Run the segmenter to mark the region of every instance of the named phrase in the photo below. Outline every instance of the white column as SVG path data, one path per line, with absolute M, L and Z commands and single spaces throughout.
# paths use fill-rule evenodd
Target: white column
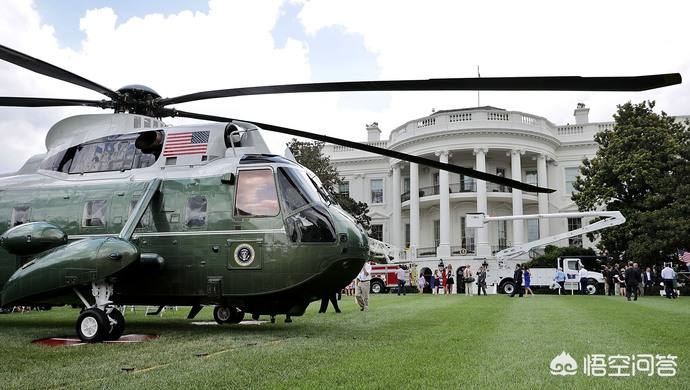
M 410 242 L 410 252 L 412 255 L 412 259 L 416 259 L 417 248 L 419 247 L 420 235 L 420 222 L 419 199 L 419 188 L 418 165 L 414 163 L 410 163 Z
M 446 258 L 450 257 L 450 217 L 449 194 L 449 176 L 448 171 L 440 170 L 439 173 L 439 188 L 440 228 L 439 245 L 437 249 L 437 256 L 441 258 Z M 449 153 L 446 149 L 446 151 L 441 151 L 434 153 L 438 156 L 441 163 L 448 163 Z
M 546 155 L 540 154 L 537 158 L 537 172 L 538 186 L 543 187 L 548 187 L 547 178 L 547 172 Z M 538 193 L 538 210 L 541 215 L 549 212 L 548 201 L 548 194 L 544 193 Z M 548 219 L 541 219 L 539 223 L 539 237 L 542 238 L 550 236 L 550 232 Z
M 404 246 L 401 238 L 402 230 L 401 191 L 401 171 L 400 162 L 396 161 L 392 167 L 392 212 L 391 240 L 391 244 L 400 248 Z
M 522 181 L 521 157 L 526 151 L 519 149 L 514 149 L 510 151 L 511 161 L 511 176 L 513 180 Z M 513 241 L 512 245 L 516 245 L 524 243 L 524 220 L 513 220 Z M 512 189 L 512 197 L 513 215 L 523 215 L 523 201 L 522 190 Z
M 476 240 L 476 253 L 478 257 L 487 257 L 491 256 L 491 247 L 489 243 L 488 224 L 483 227 L 477 229 Z M 476 180 L 477 202 L 477 212 L 488 214 L 487 188 L 485 180 Z M 476 170 L 482 172 L 486 172 L 486 154 L 489 148 L 481 147 L 479 148 L 474 148 Z

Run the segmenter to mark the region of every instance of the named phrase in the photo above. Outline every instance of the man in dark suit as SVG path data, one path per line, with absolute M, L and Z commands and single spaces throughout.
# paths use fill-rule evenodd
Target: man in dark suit
M 648 295 L 652 293 L 652 289 L 654 282 L 654 274 L 650 267 L 647 267 L 644 273 L 642 274 L 643 278 L 643 293 L 644 295 Z
M 630 301 L 631 299 L 631 295 L 634 295 L 634 300 L 637 301 L 637 290 L 639 285 L 642 281 L 642 277 L 639 268 L 638 263 L 634 263 L 632 267 L 628 267 L 625 271 L 626 290 L 627 300 Z
M 514 273 L 515 288 L 513 291 L 510 295 L 510 297 L 514 297 L 516 293 L 516 291 L 519 295 L 519 297 L 523 297 L 522 285 L 522 281 L 523 273 L 522 268 L 520 264 L 517 264 Z

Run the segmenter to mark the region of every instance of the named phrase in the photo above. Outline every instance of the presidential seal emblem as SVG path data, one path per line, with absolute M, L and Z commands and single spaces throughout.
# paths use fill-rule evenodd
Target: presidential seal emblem
M 248 244 L 244 243 L 237 246 L 234 252 L 234 258 L 237 264 L 241 266 L 247 266 L 251 265 L 255 258 L 255 252 L 252 246 Z

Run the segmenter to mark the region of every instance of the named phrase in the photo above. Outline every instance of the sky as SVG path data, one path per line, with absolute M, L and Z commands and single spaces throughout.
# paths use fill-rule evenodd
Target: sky
M 690 52 L 687 48 L 687 19 L 690 3 L 675 1 L 465 1 L 446 0 L 402 1 L 348 0 L 189 0 L 108 1 L 102 0 L 4 0 L 0 6 L 0 44 L 48 62 L 115 90 L 129 84 L 145 84 L 166 98 L 200 91 L 248 86 L 333 81 L 476 77 L 478 66 L 482 77 L 521 76 L 623 76 L 679 72 L 685 81 L 682 85 L 638 93 L 590 92 L 480 92 L 480 104 L 542 116 L 558 125 L 574 122 L 573 111 L 580 101 L 590 108 L 590 122 L 611 121 L 617 104 L 655 100 L 657 109 L 672 115 L 690 115 Z M 179 104 L 178 109 L 285 126 L 356 141 L 366 141 L 366 124 L 378 121 L 384 140 L 394 128 L 435 111 L 478 106 L 476 91 L 455 92 L 319 93 L 226 98 Z M 0 133 L 3 137 L 0 155 L 0 173 L 18 170 L 30 156 L 45 152 L 45 134 L 54 123 L 73 114 L 108 114 L 99 108 L 28 108 L 0 107 Z M 28 71 L 0 60 L 0 96 L 16 96 L 88 99 L 104 99 L 98 93 Z M 271 150 L 280 155 L 291 137 L 263 132 Z M 196 123 L 189 119 L 165 119 L 168 124 Z

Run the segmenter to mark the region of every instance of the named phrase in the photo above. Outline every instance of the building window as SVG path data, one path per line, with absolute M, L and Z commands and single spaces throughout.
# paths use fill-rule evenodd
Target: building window
M 410 179 L 409 177 L 405 177 L 404 179 L 403 177 L 403 187 L 402 192 L 405 193 L 409 193 L 410 191 Z
M 370 181 L 371 191 L 371 202 L 375 204 L 379 203 L 383 203 L 384 199 L 383 184 L 383 179 L 373 179 Z
M 349 185 L 349 181 L 342 181 L 344 182 L 339 185 L 339 193 L 345 196 L 349 197 L 350 195 Z
M 107 202 L 104 200 L 96 200 L 92 201 L 89 201 L 85 204 L 84 209 L 82 223 L 82 227 L 96 227 L 105 226 L 106 218 L 106 206 Z
M 405 224 L 405 247 L 408 248 L 410 247 L 410 235 L 411 237 L 410 230 L 410 224 Z
M 569 168 L 565 168 L 565 193 L 568 194 L 575 192 L 574 188 L 573 186 L 575 182 L 579 172 L 579 168 L 577 167 L 571 167 Z
M 474 192 L 476 191 L 476 187 L 474 178 L 460 174 L 460 191 L 463 192 Z
M 466 228 L 466 218 L 461 216 L 461 234 L 462 232 L 461 242 L 462 248 L 466 249 L 467 253 L 475 253 L 475 236 L 476 228 Z
M 568 231 L 571 231 L 582 228 L 582 218 L 568 218 L 567 222 L 568 224 Z M 577 236 L 568 238 L 569 246 L 582 247 L 583 245 L 582 238 L 582 234 Z
M 525 177 L 525 183 L 532 185 L 538 185 L 538 179 L 537 170 L 526 170 Z
M 11 226 L 17 226 L 30 221 L 30 213 L 31 209 L 30 206 L 18 206 L 14 207 L 12 213 Z
M 435 172 L 433 175 L 433 194 L 436 195 L 440 193 L 439 188 L 439 172 Z
M 383 225 L 381 224 L 372 224 L 371 226 L 371 230 L 370 237 L 379 241 L 383 241 Z
M 539 239 L 539 222 L 541 222 L 537 219 L 529 219 L 526 221 L 527 225 L 527 238 L 528 242 L 535 241 Z M 535 184 L 537 183 L 532 183 Z
M 434 220 L 433 223 L 434 242 L 434 246 L 437 247 L 440 245 L 440 220 Z
M 498 232 L 497 230 L 498 244 L 499 250 L 507 249 L 508 245 L 507 236 L 507 221 L 503 220 L 504 221 L 497 221 L 497 226 Z
M 496 175 L 500 177 L 505 177 L 505 172 L 506 172 L 505 168 L 496 168 Z M 498 186 L 499 192 L 505 192 L 505 188 L 507 188 L 503 185 L 500 185 Z

